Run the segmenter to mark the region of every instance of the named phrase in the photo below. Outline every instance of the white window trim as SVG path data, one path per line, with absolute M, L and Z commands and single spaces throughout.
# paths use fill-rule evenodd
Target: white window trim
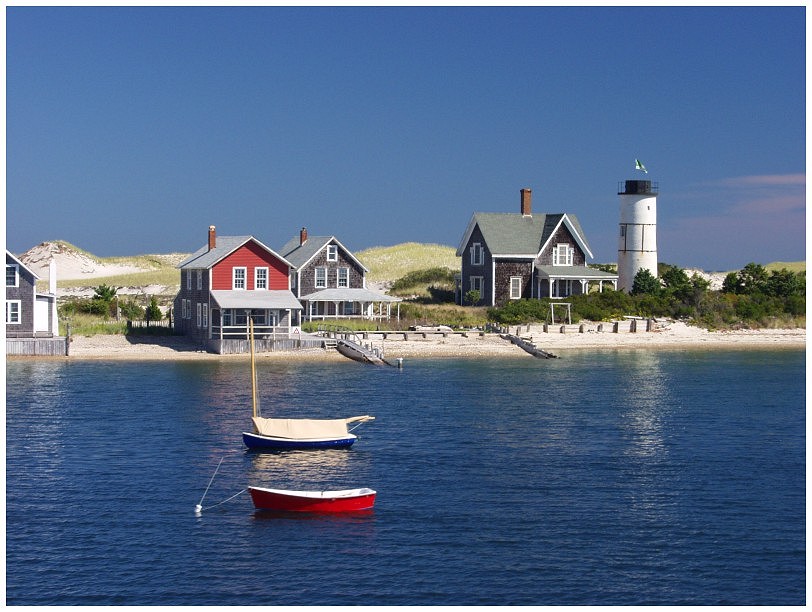
M 471 291 L 480 291 L 480 297 L 483 297 L 484 276 L 469 276 L 469 286 Z M 476 280 L 479 286 L 480 287 L 474 287 Z
M 349 267 L 342 267 L 337 269 L 336 287 L 343 288 L 349 288 Z M 344 281 L 344 284 L 342 284 L 342 276 Z
M 187 270 L 186 273 L 187 286 L 187 290 L 191 290 L 192 288 L 192 270 Z
M 568 243 L 559 243 L 554 247 L 553 256 L 553 266 L 572 266 L 574 258 L 574 249 Z M 564 249 L 565 249 L 563 260 L 561 256 Z
M 267 267 L 255 267 L 254 272 L 254 289 L 261 290 L 268 290 L 269 268 Z M 264 280 L 265 286 L 260 288 L 260 272 L 264 272 Z
M 198 270 L 197 273 L 197 290 L 202 290 L 202 270 Z
M 204 328 L 208 328 L 208 304 L 203 304 L 202 307 L 202 327 Z
M 6 264 L 7 274 L 7 280 L 8 278 L 8 269 L 13 267 L 14 271 L 14 284 L 9 285 L 7 281 L 6 287 L 19 287 L 19 264 Z
M 510 276 L 510 299 L 516 300 L 521 298 L 522 288 L 521 286 L 522 282 L 522 276 Z M 518 291 L 514 293 L 514 282 L 518 281 Z
M 484 250 L 480 242 L 471 244 L 473 245 L 470 247 L 471 265 L 479 266 L 484 264 Z
M 338 249 L 337 245 L 327 245 L 327 261 L 338 261 Z
M 327 288 L 327 276 L 328 276 L 326 267 L 315 267 L 314 286 L 316 288 Z M 323 270 L 323 279 L 322 277 L 323 284 L 320 284 L 319 272 Z
M 237 290 L 245 290 L 247 287 L 247 267 L 234 267 L 232 270 L 232 289 Z M 242 287 L 237 287 L 237 275 L 238 271 L 242 271 L 243 275 L 241 281 L 242 279 Z
M 197 302 L 196 307 L 196 319 L 197 327 L 199 328 L 201 327 L 202 319 L 202 304 Z
M 6 300 L 6 325 L 18 325 L 22 323 L 21 309 L 21 300 Z M 16 305 L 16 320 L 12 320 L 10 316 L 13 309 L 11 307 L 12 305 Z

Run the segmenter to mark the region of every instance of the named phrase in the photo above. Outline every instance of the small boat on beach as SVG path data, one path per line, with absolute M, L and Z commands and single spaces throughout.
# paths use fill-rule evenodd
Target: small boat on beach
M 249 449 L 284 450 L 328 449 L 349 447 L 358 439 L 348 428 L 348 424 L 357 423 L 353 429 L 366 422 L 374 420 L 374 416 L 366 415 L 337 419 L 315 419 L 265 418 L 260 415 L 254 352 L 253 320 L 249 322 L 252 381 L 252 420 L 254 428 L 252 432 L 243 432 L 243 441 Z
M 274 489 L 249 486 L 248 489 L 256 510 L 264 510 L 288 512 L 313 512 L 320 513 L 353 512 L 373 509 L 377 491 L 367 488 L 328 491 L 301 491 Z
M 369 349 L 355 342 L 345 339 L 337 339 L 336 346 L 337 351 L 348 358 L 361 363 L 366 363 L 376 365 L 386 365 L 396 367 L 401 367 L 400 365 L 391 362 L 382 357 L 378 352 Z

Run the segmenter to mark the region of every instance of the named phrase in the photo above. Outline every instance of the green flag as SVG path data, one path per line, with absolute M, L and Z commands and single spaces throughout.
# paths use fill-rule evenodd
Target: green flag
M 639 159 L 635 159 L 635 169 L 643 171 L 644 173 L 648 173 L 645 167 Z

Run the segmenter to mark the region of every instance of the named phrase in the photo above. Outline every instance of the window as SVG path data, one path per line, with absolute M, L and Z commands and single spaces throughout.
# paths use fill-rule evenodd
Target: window
M 475 243 L 470 247 L 471 259 L 471 265 L 483 265 L 484 261 L 484 250 L 481 243 Z
M 255 289 L 261 290 L 268 289 L 268 267 L 256 267 L 255 270 Z
M 573 265 L 573 259 L 574 249 L 567 244 L 563 243 L 556 246 L 553 252 L 553 266 L 569 266 Z
M 327 288 L 327 269 L 322 267 L 315 269 L 315 288 Z
M 349 287 L 349 268 L 338 268 L 337 273 L 337 287 L 345 287 L 343 288 Z
M 197 318 L 196 323 L 197 321 L 197 328 L 201 327 L 202 323 L 202 305 L 201 303 L 197 303 L 196 308 Z
M 197 290 L 202 290 L 202 281 L 203 271 L 198 269 L 197 274 Z
M 208 328 L 208 305 L 203 303 L 202 308 L 202 327 L 204 328 Z
M 246 289 L 246 279 L 247 269 L 244 267 L 234 267 L 233 270 L 233 289 L 237 290 Z
M 186 274 L 187 286 L 187 290 L 191 290 L 192 288 L 192 271 L 187 269 Z
M 352 315 L 356 314 L 355 311 L 355 302 L 347 301 L 343 303 L 343 315 Z
M 231 326 L 233 319 L 233 309 L 224 309 L 222 312 L 222 326 Z
M 481 296 L 482 294 L 483 276 L 471 276 L 470 279 L 470 291 L 479 291 Z
M 21 302 L 18 300 L 11 300 L 6 302 L 6 324 L 21 324 L 20 313 L 20 308 Z
M 261 309 L 251 309 L 251 318 L 256 326 L 266 326 L 268 319 L 268 311 Z
M 17 287 L 19 282 L 19 268 L 17 264 L 7 264 L 6 269 L 6 287 Z
M 510 299 L 520 299 L 522 295 L 522 277 L 510 277 Z
M 337 261 L 337 246 L 335 245 L 328 245 L 327 248 L 327 261 Z

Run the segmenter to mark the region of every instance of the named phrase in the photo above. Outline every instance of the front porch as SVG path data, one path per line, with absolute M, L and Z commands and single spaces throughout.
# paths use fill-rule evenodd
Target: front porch
M 603 293 L 604 284 L 611 284 L 613 289 L 617 291 L 618 275 L 582 266 L 540 266 L 536 268 L 535 281 L 532 288 L 533 297 L 541 299 L 559 299 L 577 295 L 581 295 L 589 293 L 591 287 L 597 286 L 598 292 Z
M 268 352 L 276 350 L 291 350 L 310 346 L 308 339 L 302 337 L 300 326 L 301 306 L 292 293 L 285 291 L 212 291 L 213 302 L 206 341 L 207 350 L 220 354 L 250 353 L 249 334 L 249 321 L 253 321 L 255 349 L 258 352 Z
M 399 322 L 400 306 L 401 298 L 386 295 L 363 289 L 339 288 L 341 289 L 327 289 L 303 296 L 301 300 L 304 305 L 304 317 L 305 321 L 347 319 L 388 320 L 392 318 L 392 304 L 396 306 L 395 318 Z

